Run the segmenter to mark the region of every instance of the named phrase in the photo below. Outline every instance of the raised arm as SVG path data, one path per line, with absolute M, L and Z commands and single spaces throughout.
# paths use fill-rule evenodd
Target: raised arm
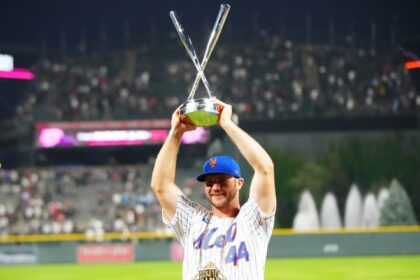
M 254 173 L 250 187 L 250 193 L 256 200 L 258 205 L 265 214 L 272 214 L 276 204 L 275 184 L 274 175 L 274 165 L 269 155 L 259 143 L 232 121 L 232 106 L 215 99 L 215 102 L 221 111 L 219 122 L 219 124 L 229 137 L 249 164 L 253 169 Z
M 151 186 L 160 203 L 161 206 L 166 216 L 171 220 L 175 214 L 178 194 L 182 191 L 175 185 L 175 180 L 177 157 L 178 154 L 182 136 L 184 132 L 195 129 L 195 127 L 179 121 L 179 108 L 172 114 L 171 129 L 156 159 L 151 180 Z

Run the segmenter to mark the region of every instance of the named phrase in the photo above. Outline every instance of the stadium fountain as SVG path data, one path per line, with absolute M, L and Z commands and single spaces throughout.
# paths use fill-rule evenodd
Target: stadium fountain
M 379 226 L 379 217 L 380 219 L 379 209 L 376 198 L 375 198 L 374 194 L 370 193 L 366 195 L 366 196 L 363 203 L 362 220 L 362 226 L 366 228 L 375 228 Z
M 388 199 L 390 194 L 389 193 L 389 189 L 384 187 L 382 188 L 381 188 L 378 194 L 377 198 L 377 202 L 379 210 L 380 211 L 384 205 L 386 200 Z
M 306 189 L 301 195 L 298 206 L 298 211 L 294 218 L 293 225 L 293 230 L 315 230 L 319 229 L 319 218 L 314 199 L 311 193 Z
M 362 200 L 360 192 L 356 184 L 353 184 L 347 197 L 345 206 L 344 223 L 345 228 L 360 228 L 362 225 Z
M 336 198 L 334 194 L 329 192 L 325 195 L 323 200 L 322 203 L 320 217 L 321 223 L 321 228 L 332 229 L 342 228 L 342 223 L 339 212 Z

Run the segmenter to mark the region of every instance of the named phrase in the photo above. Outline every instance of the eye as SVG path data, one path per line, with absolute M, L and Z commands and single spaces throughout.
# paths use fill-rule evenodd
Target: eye
M 205 184 L 207 187 L 211 187 L 213 184 L 213 182 L 211 181 L 206 181 Z
M 215 184 L 219 184 L 219 185 L 223 186 L 227 185 L 229 179 L 227 178 L 219 178 L 221 179 L 210 180 L 206 181 L 205 184 L 206 187 L 211 187 Z
M 213 181 L 206 181 L 206 186 L 210 187 L 214 185 L 214 184 L 218 184 L 220 185 L 224 184 L 224 180 L 217 180 Z

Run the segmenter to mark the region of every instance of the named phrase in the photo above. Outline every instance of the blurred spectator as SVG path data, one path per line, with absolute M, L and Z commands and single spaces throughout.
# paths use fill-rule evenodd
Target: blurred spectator
M 301 45 L 275 35 L 264 33 L 258 43 L 218 46 L 205 72 L 214 93 L 217 97 L 232 103 L 241 118 L 279 118 L 376 114 L 395 114 L 418 111 L 420 107 L 419 96 L 411 82 L 398 53 L 373 52 L 360 49 L 332 48 L 327 45 Z M 28 89 L 27 97 L 24 102 L 17 107 L 17 114 L 24 120 L 82 120 L 160 118 L 183 102 L 187 97 L 196 75 L 194 67 L 186 57 L 178 57 L 163 47 L 152 50 L 144 49 L 93 55 L 89 57 L 69 58 L 59 62 L 42 60 L 32 68 L 38 76 Z M 200 85 L 196 96 L 206 96 L 205 89 Z
M 115 231 L 125 233 L 130 232 L 163 230 L 164 226 L 161 222 L 161 210 L 148 186 L 150 166 L 136 166 L 81 168 L 57 168 L 22 170 L 0 170 L 0 234 L 15 234 L 60 233 L 83 232 L 90 238 L 95 239 L 102 238 L 104 232 Z

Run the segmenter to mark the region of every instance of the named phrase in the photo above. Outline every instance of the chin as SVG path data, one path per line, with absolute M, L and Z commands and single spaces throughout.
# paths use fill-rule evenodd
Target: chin
M 222 208 L 227 206 L 228 204 L 227 200 L 228 199 L 224 198 L 221 200 L 211 200 L 211 204 L 215 207 L 218 208 Z
M 213 201 L 212 205 L 217 208 L 223 208 L 227 205 L 224 203 L 214 203 Z

